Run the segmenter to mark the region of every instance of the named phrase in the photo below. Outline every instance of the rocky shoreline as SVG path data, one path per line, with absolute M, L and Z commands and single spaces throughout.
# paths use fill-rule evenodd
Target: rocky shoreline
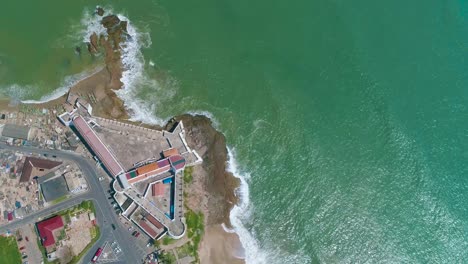
M 235 190 L 239 187 L 240 181 L 226 170 L 228 155 L 225 136 L 213 127 L 211 120 L 207 117 L 199 115 L 190 115 L 186 114 L 172 118 L 164 128 L 169 129 L 177 121 L 183 121 L 187 136 L 187 142 L 190 147 L 196 149 L 204 161 L 201 166 L 195 166 L 193 170 L 193 182 L 187 186 L 187 205 L 191 210 L 204 212 L 205 218 L 205 232 L 199 250 L 201 263 L 245 263 L 240 259 L 226 254 L 232 251 L 243 251 L 239 238 L 235 233 L 228 233 L 223 230 L 222 225 L 232 227 L 229 219 L 231 210 L 238 201 Z M 83 95 L 91 94 L 95 100 L 89 102 L 93 108 L 93 115 L 105 118 L 116 119 L 123 122 L 136 123 L 128 120 L 130 116 L 122 100 L 116 95 L 115 90 L 121 89 L 123 85 L 121 81 L 123 70 L 121 58 L 121 49 L 122 41 L 128 37 L 126 21 L 122 21 L 115 15 L 104 16 L 104 10 L 97 8 L 96 15 L 103 16 L 102 24 L 106 29 L 108 36 L 92 34 L 87 46 L 90 53 L 95 54 L 105 54 L 105 66 L 98 72 L 79 82 L 69 89 L 71 93 Z M 39 108 L 51 108 L 65 103 L 66 95 L 57 99 L 41 104 L 32 105 Z M 157 129 L 163 129 L 160 127 L 147 125 L 142 123 L 137 124 Z

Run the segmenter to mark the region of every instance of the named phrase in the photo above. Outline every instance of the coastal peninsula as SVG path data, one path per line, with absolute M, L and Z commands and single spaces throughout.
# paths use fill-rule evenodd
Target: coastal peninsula
M 163 127 L 130 121 L 132 112 L 116 94 L 118 89 L 125 89 L 121 80 L 125 69 L 122 59 L 122 49 L 132 37 L 127 31 L 127 21 L 122 21 L 118 16 L 106 13 L 104 9 L 98 8 L 95 15 L 102 17 L 101 23 L 107 34 L 92 34 L 87 45 L 89 53 L 104 57 L 104 65 L 96 72 L 72 86 L 64 96 L 45 103 L 10 105 L 4 101 L 2 110 L 8 114 L 3 123 L 18 129 L 28 127 L 36 132 L 33 136 L 28 132 L 26 138 L 16 138 L 13 131 L 6 144 L 12 147 L 24 144 L 47 149 L 72 151 L 87 159 L 87 163 L 97 162 L 99 166 L 99 181 L 107 184 L 121 223 L 112 223 L 112 229 L 126 228 L 136 241 L 144 238 L 149 241 L 147 248 L 156 252 L 151 258 L 141 255 L 141 262 L 160 260 L 160 263 L 242 263 L 242 248 L 237 234 L 224 230 L 230 227 L 230 211 L 238 201 L 236 190 L 239 186 L 239 180 L 226 170 L 228 159 L 225 136 L 214 128 L 210 119 L 200 115 L 183 115 L 174 117 Z M 83 259 L 87 257 L 98 260 L 108 246 L 117 258 L 125 245 L 113 246 L 113 241 L 105 241 L 105 245 L 96 245 L 101 241 L 98 233 L 81 253 L 77 252 L 69 261 L 59 258 L 61 263 L 71 263 L 80 253 Z M 107 222 L 99 219 L 100 213 L 92 209 L 85 209 L 93 213 L 99 226 L 109 226 Z M 44 160 L 61 158 L 54 155 L 44 154 Z M 62 218 L 55 216 L 50 221 L 61 222 Z M 46 226 L 50 224 L 41 222 L 37 226 Z M 97 179 L 87 179 L 89 185 Z M 54 252 L 49 250 L 42 240 L 47 253 Z M 77 158 L 77 166 L 83 170 Z M 100 207 L 110 205 L 98 203 Z M 32 120 L 42 120 L 36 124 Z M 64 154 L 64 159 L 71 158 Z

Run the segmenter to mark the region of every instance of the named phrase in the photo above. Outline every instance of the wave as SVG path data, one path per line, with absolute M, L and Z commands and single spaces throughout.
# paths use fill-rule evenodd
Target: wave
M 211 112 L 202 110 L 193 110 L 186 112 L 191 115 L 199 115 L 204 116 L 210 119 L 212 123 L 212 125 L 216 130 L 220 131 L 220 124 L 219 122 L 214 116 Z
M 43 96 L 38 100 L 24 100 L 20 101 L 23 103 L 30 104 L 39 104 L 48 102 L 57 99 L 66 94 L 67 94 L 70 88 L 78 83 L 101 70 L 102 68 L 98 67 L 100 68 L 93 69 L 92 71 L 88 71 L 82 72 L 78 74 L 67 76 L 64 79 L 61 84 L 59 88 L 56 89 L 50 93 Z M 25 97 L 21 97 L 19 98 L 23 98 Z M 23 89 L 25 88 L 20 88 Z
M 230 215 L 230 221 L 234 230 L 239 236 L 241 242 L 245 250 L 245 257 L 246 263 L 267 263 L 266 254 L 260 250 L 259 243 L 247 229 L 243 224 L 242 220 L 250 217 L 250 207 L 249 186 L 246 180 L 250 180 L 250 173 L 242 173 L 236 160 L 235 155 L 235 150 L 228 147 L 228 156 L 229 158 L 227 171 L 232 173 L 237 178 L 240 180 L 240 185 L 236 192 L 239 197 L 239 203 L 232 208 Z
M 145 59 L 141 51 L 143 48 L 147 48 L 152 45 L 149 33 L 143 33 L 138 31 L 126 16 L 118 14 L 119 19 L 127 21 L 127 32 L 129 36 L 125 42 L 121 43 L 123 71 L 121 81 L 123 85 L 122 89 L 116 91 L 117 95 L 122 99 L 129 112 L 132 121 L 141 121 L 145 123 L 161 125 L 165 124 L 167 120 L 164 120 L 156 116 L 156 112 L 157 102 L 145 98 L 145 100 L 139 98 L 138 94 L 143 87 L 150 87 L 158 92 L 162 92 L 161 87 L 157 80 L 152 79 L 147 76 L 145 72 Z M 241 242 L 246 251 L 245 257 L 246 263 L 266 263 L 266 255 L 260 251 L 258 242 L 247 229 L 243 224 L 241 220 L 248 218 L 248 212 L 250 207 L 249 192 L 249 187 L 247 181 L 251 178 L 248 173 L 241 174 L 235 158 L 235 151 L 228 147 L 228 155 L 229 157 L 227 170 L 232 173 L 235 177 L 239 178 L 241 183 L 236 193 L 239 197 L 239 204 L 235 205 L 231 211 L 230 216 L 230 221 L 234 229 L 230 230 L 223 226 L 226 232 L 236 232 L 239 236 Z M 97 16 L 93 16 L 93 19 L 89 19 L 90 14 L 89 12 L 84 15 L 82 22 L 86 27 L 82 32 L 84 41 L 88 41 L 93 31 L 102 32 L 102 26 L 94 20 Z M 195 111 L 187 112 L 193 115 L 203 115 L 209 118 L 212 122 L 215 129 L 220 130 L 220 124 L 213 114 L 207 111 Z M 152 68 L 155 62 L 151 61 L 148 63 Z
M 142 33 L 137 30 L 128 18 L 118 13 L 119 20 L 127 21 L 127 32 L 129 36 L 125 42 L 121 43 L 122 54 L 121 57 L 124 70 L 122 73 L 121 81 L 123 85 L 122 89 L 116 91 L 117 95 L 123 100 L 125 105 L 130 111 L 131 121 L 140 121 L 151 124 L 164 125 L 166 121 L 155 116 L 156 106 L 156 102 L 149 103 L 148 101 L 140 99 L 137 95 L 138 89 L 144 86 L 147 87 L 159 88 L 160 86 L 157 80 L 152 79 L 146 76 L 144 67 L 145 65 L 145 60 L 141 50 L 143 48 L 147 48 L 151 46 L 151 39 L 149 33 Z
M 80 35 L 82 38 L 82 42 L 86 43 L 90 41 L 90 38 L 93 33 L 96 33 L 99 37 L 99 35 L 103 35 L 106 36 L 107 34 L 106 29 L 102 26 L 101 21 L 101 17 L 95 14 L 95 11 L 92 12 L 88 10 L 84 10 L 84 12 L 80 21 L 81 23 L 81 30 Z M 103 10 L 110 10 L 110 12 L 106 11 L 104 15 L 108 13 L 112 13 L 112 10 L 107 7 Z

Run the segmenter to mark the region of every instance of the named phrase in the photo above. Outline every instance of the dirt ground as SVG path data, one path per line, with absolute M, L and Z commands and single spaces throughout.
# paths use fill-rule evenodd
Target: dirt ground
M 57 250 L 57 257 L 61 259 L 66 259 L 69 254 L 76 255 L 80 254 L 83 250 L 91 241 L 91 236 L 90 229 L 93 225 L 89 220 L 87 213 L 83 213 L 79 215 L 71 218 L 71 222 L 66 231 L 67 238 Z

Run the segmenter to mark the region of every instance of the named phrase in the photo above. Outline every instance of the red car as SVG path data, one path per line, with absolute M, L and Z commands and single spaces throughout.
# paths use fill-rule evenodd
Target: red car
M 138 237 L 140 234 L 138 231 L 135 236 L 136 237 Z
M 25 246 L 24 246 L 19 249 L 20 250 L 26 249 L 25 248 Z
M 26 235 L 25 240 L 29 242 L 29 240 L 27 236 Z

